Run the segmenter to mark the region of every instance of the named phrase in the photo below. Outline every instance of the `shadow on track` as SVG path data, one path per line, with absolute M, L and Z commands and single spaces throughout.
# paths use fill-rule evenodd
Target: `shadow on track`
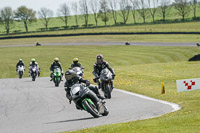
M 86 118 L 74 119 L 61 121 L 52 122 L 46 123 L 44 124 L 48 124 L 59 123 L 69 122 L 82 121 L 92 119 L 96 119 L 93 117 L 88 117 Z

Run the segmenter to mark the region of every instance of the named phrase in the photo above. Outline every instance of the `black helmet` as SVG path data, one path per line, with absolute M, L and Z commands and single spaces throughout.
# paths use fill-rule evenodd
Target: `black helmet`
M 103 55 L 100 54 L 96 56 L 97 62 L 97 64 L 101 64 L 103 61 Z
M 71 80 L 75 77 L 77 77 L 77 76 L 76 72 L 72 70 L 68 70 L 67 72 L 66 70 L 65 77 L 66 80 Z

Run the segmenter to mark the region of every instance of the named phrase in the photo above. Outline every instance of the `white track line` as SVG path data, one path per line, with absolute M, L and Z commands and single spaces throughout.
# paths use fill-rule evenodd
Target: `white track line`
M 116 91 L 131 95 L 145 99 L 157 102 L 169 105 L 174 109 L 170 112 L 174 112 L 177 111 L 181 109 L 181 106 L 177 104 L 165 101 L 157 99 L 156 99 L 146 96 L 139 94 L 138 94 L 131 92 L 126 91 L 118 89 L 115 89 Z

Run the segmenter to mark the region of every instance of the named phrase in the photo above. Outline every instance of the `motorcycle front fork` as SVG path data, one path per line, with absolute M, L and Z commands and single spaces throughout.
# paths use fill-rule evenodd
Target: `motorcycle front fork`
M 99 85 L 102 89 L 103 91 L 105 88 L 106 83 L 105 82 L 101 83 L 103 82 L 99 83 L 101 85 Z M 114 88 L 113 83 L 113 81 L 112 80 L 107 83 L 110 84 L 112 89 Z

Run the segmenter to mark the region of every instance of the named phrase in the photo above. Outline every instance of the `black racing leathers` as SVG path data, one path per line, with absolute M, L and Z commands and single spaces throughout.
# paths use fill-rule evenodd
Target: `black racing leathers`
M 55 66 L 56 67 L 59 67 L 61 70 L 62 72 L 62 66 L 60 62 L 56 63 L 57 62 L 53 62 L 50 67 L 50 71 L 54 71 Z
M 81 67 L 82 68 L 81 64 L 79 63 L 73 63 L 71 66 L 71 68 L 77 67 Z
M 23 62 L 19 61 L 16 65 L 16 72 L 18 68 L 18 66 L 25 66 Z
M 106 68 L 114 75 L 112 76 L 115 76 L 115 72 L 114 71 L 109 65 L 107 62 L 102 62 L 104 63 L 100 64 L 95 63 L 94 65 L 94 69 L 93 74 L 95 76 L 95 80 L 97 78 L 99 78 L 101 71 Z

